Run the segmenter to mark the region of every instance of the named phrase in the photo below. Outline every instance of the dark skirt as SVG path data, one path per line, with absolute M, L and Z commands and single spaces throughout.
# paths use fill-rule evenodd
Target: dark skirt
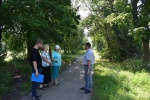
M 42 74 L 44 75 L 44 79 L 43 84 L 47 84 L 51 82 L 51 70 L 50 66 L 46 67 L 42 67 Z

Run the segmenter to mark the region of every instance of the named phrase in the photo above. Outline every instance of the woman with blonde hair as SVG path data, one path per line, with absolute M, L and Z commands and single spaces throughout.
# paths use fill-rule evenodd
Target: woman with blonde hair
M 42 48 L 43 51 L 41 52 L 42 64 L 42 74 L 44 75 L 44 79 L 43 84 L 40 85 L 40 89 L 46 89 L 47 86 L 48 88 L 48 85 L 51 81 L 51 68 L 50 67 L 52 64 L 49 53 L 48 54 L 49 46 L 44 44 Z

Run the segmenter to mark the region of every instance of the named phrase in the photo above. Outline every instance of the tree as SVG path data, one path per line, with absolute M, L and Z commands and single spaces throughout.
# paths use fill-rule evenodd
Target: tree
M 148 64 L 150 61 L 149 62 L 150 58 L 149 46 L 150 32 L 149 26 L 150 18 L 150 9 L 149 4 L 150 6 L 150 1 L 148 0 L 140 0 L 141 2 L 139 3 L 141 3 L 138 7 L 139 0 L 131 0 L 132 6 L 133 23 L 133 24 L 135 28 L 134 31 L 135 34 L 134 35 L 142 40 L 143 48 L 143 52 L 144 52 L 143 56 L 143 60 L 144 66 L 145 67 L 148 69 L 150 69 L 150 66 Z
M 84 36 L 83 35 L 83 31 L 84 29 L 80 26 L 78 26 L 78 30 L 77 31 L 78 35 L 74 36 L 71 35 L 69 36 L 64 37 L 64 44 L 63 42 L 64 46 L 63 45 L 64 49 L 64 53 L 67 54 L 68 53 L 73 54 L 81 50 L 82 49 L 83 51 L 83 48 L 82 48 L 84 44 L 83 45 L 83 40 Z
M 61 1 L 59 0 L 43 0 L 45 1 L 37 0 L 24 0 L 26 1 L 18 0 L 6 0 L 8 1 L 4 1 L 4 2 L 0 9 L 1 9 L 0 14 L 4 16 L 0 16 L 0 19 L 2 19 L 2 23 L 4 26 L 3 32 L 4 34 L 4 39 L 9 48 L 9 50 L 11 50 L 18 53 L 19 52 L 25 51 L 27 47 L 28 54 L 29 56 L 29 52 L 33 45 L 35 40 L 39 38 L 45 41 L 44 42 L 52 44 L 53 43 L 62 43 L 64 39 L 64 36 L 66 36 L 70 34 L 77 34 L 75 30 L 77 30 L 77 26 L 79 23 L 80 16 L 76 15 L 76 11 L 75 9 L 71 7 L 71 3 L 70 0 Z
M 85 19 L 84 23 L 90 30 L 90 35 L 92 35 L 96 46 L 100 49 L 103 55 L 103 57 L 108 58 L 111 60 L 120 61 L 121 61 L 129 57 L 133 57 L 141 54 L 141 51 L 139 42 L 134 40 L 134 38 L 128 34 L 130 29 L 132 25 L 132 16 L 130 12 L 131 10 L 130 4 L 128 4 L 128 0 L 121 0 L 123 1 L 117 0 L 94 0 L 89 2 L 91 14 L 87 19 Z
M 7 54 L 6 51 L 6 47 L 5 46 L 2 42 L 2 28 L 1 19 L 0 21 L 0 63 L 4 62 L 4 58 L 5 58 Z M 2 0 L 0 0 L 0 8 L 2 4 Z

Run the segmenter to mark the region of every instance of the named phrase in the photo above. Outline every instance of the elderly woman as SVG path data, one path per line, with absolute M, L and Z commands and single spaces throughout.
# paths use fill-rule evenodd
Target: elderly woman
M 40 89 L 45 89 L 45 87 L 48 87 L 48 83 L 52 82 L 51 81 L 51 68 L 50 67 L 52 63 L 50 57 L 49 53 L 48 55 L 49 46 L 47 45 L 43 45 L 42 49 L 44 50 L 41 52 L 42 64 L 42 74 L 44 75 L 44 79 L 43 84 L 40 85 Z
M 52 52 L 52 74 L 54 81 L 54 85 L 56 85 L 56 87 L 59 83 L 57 80 L 59 72 L 59 71 L 61 64 L 61 54 L 59 53 L 60 49 L 59 45 L 57 45 L 55 46 L 55 50 L 56 51 Z

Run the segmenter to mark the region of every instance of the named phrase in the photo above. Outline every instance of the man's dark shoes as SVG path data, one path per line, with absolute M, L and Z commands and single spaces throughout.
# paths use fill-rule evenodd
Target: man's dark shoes
M 41 100 L 37 97 L 32 97 L 32 100 Z
M 81 90 L 87 90 L 83 87 L 81 88 L 79 89 Z
M 88 94 L 92 92 L 88 90 L 87 89 L 84 93 L 84 94 Z

